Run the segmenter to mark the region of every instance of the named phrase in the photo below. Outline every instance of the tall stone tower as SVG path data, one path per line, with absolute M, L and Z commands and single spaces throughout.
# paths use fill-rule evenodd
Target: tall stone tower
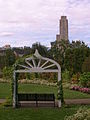
M 61 34 L 56 35 L 56 39 L 57 41 L 66 40 L 67 42 L 68 38 L 68 21 L 66 16 L 61 16 L 60 23 L 60 29 L 59 27 L 60 31 L 59 33 Z

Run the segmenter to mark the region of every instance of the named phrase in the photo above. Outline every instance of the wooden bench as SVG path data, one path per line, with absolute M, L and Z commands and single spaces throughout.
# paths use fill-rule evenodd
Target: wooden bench
M 44 102 L 48 101 L 52 101 L 54 105 L 55 108 L 55 98 L 54 94 L 49 94 L 43 93 L 45 94 L 39 93 L 40 94 L 34 93 L 25 93 L 21 94 L 22 93 L 18 94 L 18 101 L 20 103 L 19 101 L 35 101 L 36 102 L 36 106 L 38 106 L 38 102 L 41 101 L 46 101 Z

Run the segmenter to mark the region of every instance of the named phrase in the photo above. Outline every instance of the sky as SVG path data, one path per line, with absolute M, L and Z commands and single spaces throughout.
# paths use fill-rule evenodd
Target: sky
M 69 24 L 69 38 L 70 42 L 73 40 L 79 40 L 84 41 L 89 47 L 90 45 L 90 0 L 0 0 L 0 47 L 2 47 L 7 44 L 10 44 L 12 48 L 13 47 L 17 47 L 30 46 L 34 43 L 39 42 L 43 45 L 50 47 L 50 42 L 52 42 L 56 40 L 56 34 L 59 34 L 59 21 L 62 15 L 63 16 L 67 16 Z

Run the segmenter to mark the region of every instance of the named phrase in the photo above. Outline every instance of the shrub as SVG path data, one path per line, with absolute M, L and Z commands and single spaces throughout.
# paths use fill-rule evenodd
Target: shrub
M 80 109 L 76 112 L 77 113 L 71 116 L 67 116 L 63 119 L 66 120 L 90 120 L 90 109 L 84 108 L 86 107 L 80 107 L 82 108 L 78 108 Z
M 80 74 L 81 73 L 76 73 L 78 74 L 74 74 L 71 79 L 72 83 L 73 83 L 75 84 L 79 82 Z
M 7 80 L 10 79 L 12 79 L 13 73 L 13 67 L 4 67 L 3 70 L 3 78 Z
M 68 81 L 69 83 L 70 78 L 70 74 L 68 70 L 66 70 L 62 73 L 62 77 L 63 81 Z
M 90 72 L 85 73 L 81 74 L 80 79 L 80 85 L 82 85 L 84 87 L 90 87 Z
M 90 72 L 90 56 L 88 57 L 87 57 L 83 63 L 82 67 L 82 71 L 85 72 Z

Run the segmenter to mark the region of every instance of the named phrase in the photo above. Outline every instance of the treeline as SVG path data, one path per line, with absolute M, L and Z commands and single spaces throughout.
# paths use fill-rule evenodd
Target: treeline
M 85 71 L 87 71 L 87 72 L 90 71 L 90 67 L 89 63 L 90 59 L 90 49 L 87 45 L 86 46 L 84 42 L 78 41 L 74 42 L 76 41 L 72 41 L 72 43 L 71 43 L 68 41 L 63 40 L 60 42 L 55 42 L 53 47 L 52 47 L 50 51 L 51 53 L 52 58 L 56 60 L 61 66 L 62 67 L 62 71 L 65 71 L 66 69 L 70 72 L 71 76 L 76 73 L 80 72 L 81 73 Z M 85 68 L 86 64 L 88 64 L 87 66 L 87 70 Z
M 0 55 L 0 76 L 2 76 L 1 73 L 2 73 L 4 68 L 7 67 L 12 67 L 12 66 L 16 61 L 17 60 L 21 58 L 22 56 L 22 58 L 26 56 L 31 55 L 34 53 L 35 49 L 38 49 L 42 55 L 43 54 L 45 56 L 47 54 L 48 50 L 49 49 L 39 43 L 35 43 L 35 45 L 34 43 L 30 49 L 30 47 L 18 48 L 18 47 L 7 49 L 3 51 L 4 53 L 4 55 Z
M 0 69 L 5 71 L 5 68 L 9 67 L 13 67 L 12 66 L 17 60 L 22 59 L 30 55 L 34 54 L 34 53 L 37 48 L 39 52 L 42 56 L 47 57 L 53 59 L 59 63 L 61 65 L 62 71 L 64 77 L 65 79 L 65 74 L 67 75 L 68 73 L 68 78 L 66 79 L 69 79 L 73 77 L 73 78 L 78 79 L 81 73 L 86 72 L 90 72 L 90 49 L 84 42 L 80 41 L 72 41 L 72 43 L 68 42 L 70 41 L 61 40 L 60 42 L 56 41 L 53 44 L 51 48 L 48 48 L 44 46 L 39 43 L 34 43 L 31 48 L 29 47 L 24 47 L 23 49 L 15 48 L 9 49 L 5 51 L 5 56 L 0 56 Z M 23 53 L 23 57 L 21 58 L 20 56 L 16 57 L 14 51 L 16 51 L 18 53 Z M 52 77 L 53 79 L 53 76 Z

